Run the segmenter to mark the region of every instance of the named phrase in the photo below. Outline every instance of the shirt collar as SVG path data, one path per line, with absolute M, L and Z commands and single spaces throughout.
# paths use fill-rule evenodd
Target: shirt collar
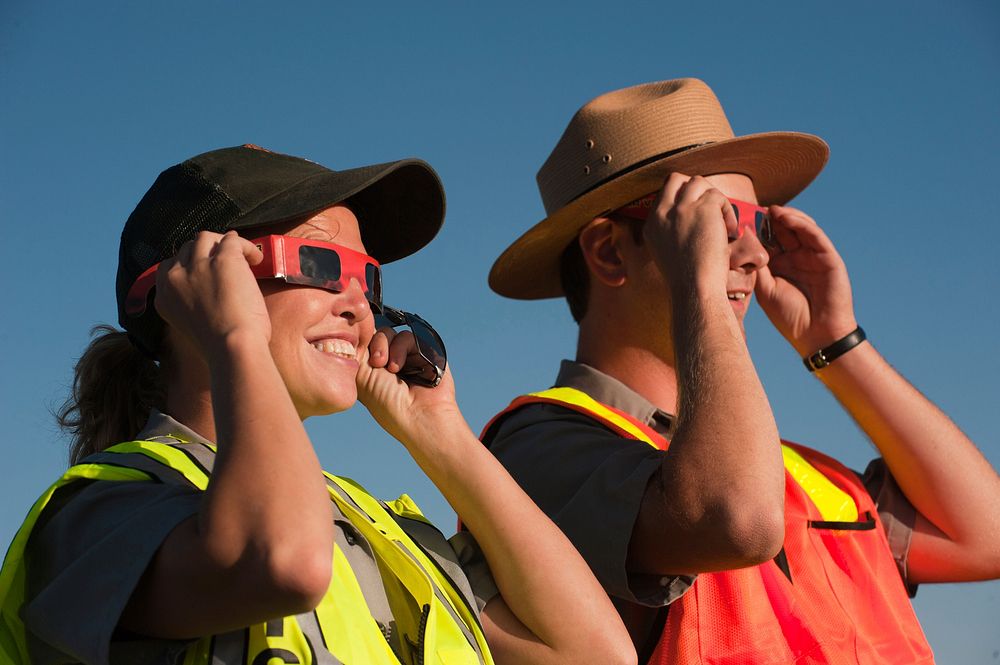
M 639 394 L 620 381 L 586 364 L 569 360 L 562 360 L 555 386 L 574 388 L 586 393 L 595 400 L 618 410 L 624 412 L 669 438 L 672 433 L 674 418 L 671 414 L 659 409 Z
M 170 439 L 181 442 L 211 444 L 208 440 L 203 437 L 170 416 L 152 408 L 149 417 L 142 431 L 136 436 L 136 440 L 154 440 L 162 438 Z

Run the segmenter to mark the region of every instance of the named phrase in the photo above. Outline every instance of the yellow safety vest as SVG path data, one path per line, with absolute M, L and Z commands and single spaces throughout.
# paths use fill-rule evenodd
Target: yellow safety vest
M 247 627 L 239 655 L 246 665 L 285 663 L 331 663 L 377 665 L 420 663 L 427 665 L 493 665 L 477 612 L 430 556 L 408 535 L 401 524 L 409 520 L 430 524 L 406 494 L 393 502 L 383 503 L 370 496 L 358 483 L 325 473 L 330 497 L 354 528 L 368 541 L 376 560 L 389 606 L 400 631 L 418 638 L 403 640 L 407 654 L 395 654 L 371 613 L 358 580 L 339 544 L 335 543 L 330 588 L 310 618 L 317 624 L 323 644 L 311 644 L 295 616 Z M 206 470 L 176 445 L 149 441 L 133 441 L 112 446 L 101 455 L 102 463 L 83 462 L 68 469 L 34 504 L 8 550 L 0 574 L 0 665 L 30 663 L 20 611 L 25 595 L 24 552 L 32 527 L 57 489 L 80 479 L 141 482 L 155 480 L 149 461 L 180 473 L 193 486 L 204 491 L 210 479 Z M 187 649 L 182 665 L 210 665 L 221 661 L 212 635 L 199 640 Z M 106 462 L 108 453 L 117 455 L 113 464 Z M 330 654 L 316 655 L 324 649 Z

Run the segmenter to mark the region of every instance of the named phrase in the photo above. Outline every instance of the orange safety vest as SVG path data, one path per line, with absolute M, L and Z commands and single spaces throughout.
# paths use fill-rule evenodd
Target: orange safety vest
M 693 586 L 683 596 L 671 604 L 661 636 L 649 662 L 656 665 L 701 663 L 717 665 L 778 664 L 878 664 L 933 663 L 933 655 L 914 613 L 891 552 L 874 503 L 856 474 L 831 458 L 803 446 L 782 441 L 786 472 L 785 495 L 785 538 L 781 554 L 773 561 L 747 568 L 699 574 Z M 585 414 L 621 437 L 642 441 L 664 452 L 670 443 L 647 425 L 572 388 L 555 388 L 518 397 L 483 429 L 484 442 L 499 419 L 526 404 L 550 403 Z

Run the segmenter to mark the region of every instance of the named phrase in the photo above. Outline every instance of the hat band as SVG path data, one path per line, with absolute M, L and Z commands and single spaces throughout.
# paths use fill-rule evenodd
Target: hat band
M 691 149 L 714 143 L 714 141 L 709 141 L 698 143 L 685 146 L 663 153 L 657 154 L 639 161 L 631 165 L 626 168 L 611 175 L 592 185 L 573 198 L 562 206 L 568 205 L 592 191 L 606 184 L 611 181 L 624 176 L 647 165 L 673 156 Z

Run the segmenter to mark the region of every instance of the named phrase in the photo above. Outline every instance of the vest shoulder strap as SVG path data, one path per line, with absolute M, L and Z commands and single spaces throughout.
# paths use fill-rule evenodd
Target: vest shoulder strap
M 485 441 L 492 436 L 492 431 L 506 416 L 519 409 L 530 404 L 545 403 L 560 406 L 587 415 L 622 437 L 642 441 L 655 448 L 665 450 L 668 446 L 667 439 L 648 426 L 630 415 L 594 399 L 581 390 L 569 387 L 555 387 L 542 391 L 530 393 L 517 397 L 502 411 L 491 419 L 484 428 L 480 438 Z

